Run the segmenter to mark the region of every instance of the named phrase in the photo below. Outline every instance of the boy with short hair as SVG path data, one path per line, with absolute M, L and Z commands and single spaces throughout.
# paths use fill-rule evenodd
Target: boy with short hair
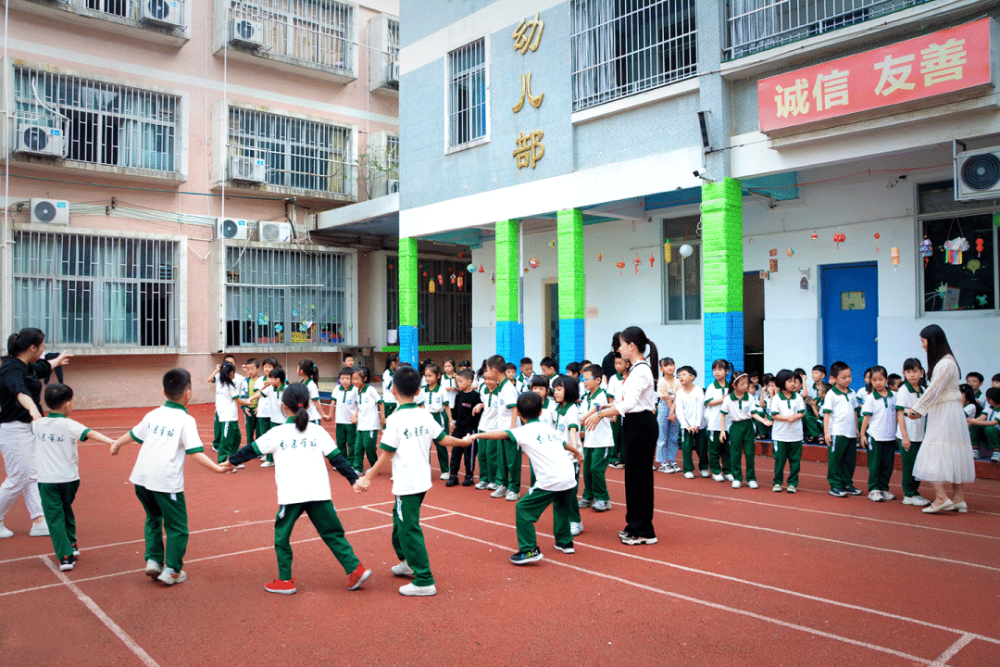
M 516 390 L 520 393 L 516 380 L 518 372 L 516 366 L 512 363 L 507 363 L 505 366 L 504 371 L 506 379 L 512 384 Z
M 622 397 L 622 386 L 628 374 L 628 362 L 616 351 L 614 355 L 614 363 L 615 374 L 607 380 L 606 392 L 610 403 Z M 612 416 L 610 420 L 614 445 L 611 453 L 610 468 L 623 468 L 625 463 L 625 457 L 621 447 L 621 436 L 620 421 L 617 416 Z
M 969 422 L 970 425 L 974 425 L 981 429 L 981 437 L 978 443 L 980 459 L 985 461 L 988 456 L 991 462 L 1000 462 L 1000 388 L 990 387 L 984 394 L 987 406 L 979 416 Z
M 822 365 L 815 365 L 811 370 L 812 384 L 803 396 L 807 409 L 803 419 L 804 441 L 810 444 L 817 444 L 823 436 L 823 428 L 821 410 L 822 399 L 820 395 L 827 373 L 826 367 Z
M 340 371 L 338 376 L 339 386 L 333 391 L 331 400 L 334 407 L 335 431 L 335 441 L 339 450 L 348 461 L 352 461 L 352 452 L 355 444 L 357 427 L 356 418 L 358 411 L 358 393 L 352 382 L 352 369 L 345 366 Z
M 584 458 L 576 447 L 551 428 L 538 421 L 541 408 L 541 399 L 536 393 L 522 393 L 517 400 L 517 414 L 521 414 L 527 422 L 522 426 L 508 430 L 476 434 L 472 439 L 512 440 L 527 452 L 536 476 L 536 481 L 525 496 L 518 500 L 516 510 L 516 522 L 519 551 L 509 557 L 513 565 L 523 565 L 541 560 L 543 556 L 537 545 L 537 536 L 534 526 L 547 506 L 553 504 L 553 531 L 556 549 L 567 554 L 575 553 L 570 526 L 571 505 L 575 500 L 576 477 L 573 463 L 562 451 L 569 451 L 577 461 L 582 462 Z
M 555 360 L 551 357 L 544 357 L 540 363 L 542 374 L 548 379 L 551 390 L 552 383 L 557 375 L 558 375 Z
M 498 399 L 497 410 L 497 428 L 510 430 L 516 427 L 518 415 L 517 408 L 518 392 L 506 375 L 506 363 L 502 355 L 493 355 L 487 361 L 487 371 L 498 384 L 494 391 Z M 497 489 L 491 494 L 491 498 L 504 498 L 508 501 L 516 501 L 520 493 L 521 469 L 522 458 L 520 449 L 514 440 L 505 440 L 497 445 L 498 476 Z
M 355 358 L 353 354 L 349 352 L 344 353 L 342 358 L 344 367 L 348 368 L 353 370 L 355 363 Z
M 991 387 L 994 388 L 1000 388 L 1000 373 L 998 373 L 993 376 L 991 380 Z
M 516 378 L 516 383 L 519 393 L 530 391 L 530 384 L 531 380 L 534 375 L 533 370 L 533 362 L 531 358 L 525 357 L 520 360 L 520 372 Z
M 262 384 L 263 378 L 259 376 L 260 364 L 258 358 L 249 358 L 243 366 L 246 376 L 242 384 L 240 397 L 250 401 L 248 405 L 242 407 L 245 419 L 246 438 L 248 443 L 255 441 L 262 432 L 258 429 L 257 410 L 259 396 L 252 400 L 248 400 Z
M 76 536 L 76 524 L 72 505 L 80 485 L 77 442 L 94 440 L 111 445 L 113 440 L 69 418 L 73 411 L 73 389 L 61 383 L 52 383 L 45 386 L 44 397 L 49 410 L 47 415 L 31 424 L 37 441 L 36 458 L 37 478 L 41 502 L 53 547 L 60 564 L 59 571 L 69 571 L 73 569 L 79 553 Z
M 984 376 L 978 372 L 969 372 L 966 377 L 966 382 L 973 389 L 975 400 L 979 404 L 980 409 L 984 409 L 986 405 L 986 398 L 985 394 L 982 390 L 982 386 L 984 383 Z
M 194 418 L 189 415 L 186 408 L 192 397 L 191 376 L 184 368 L 176 368 L 163 375 L 163 392 L 167 400 L 164 405 L 148 413 L 138 425 L 112 443 L 110 453 L 114 457 L 124 445 L 134 442 L 142 445 L 129 480 L 135 487 L 135 492 L 146 513 L 145 532 L 145 574 L 169 586 L 184 582 L 188 577 L 182 568 L 188 540 L 188 532 L 183 471 L 186 456 L 190 455 L 199 464 L 217 473 L 224 474 L 233 470 L 234 466 L 228 462 L 217 464 L 207 457 Z M 167 535 L 166 552 L 163 543 L 163 531 Z
M 708 455 L 704 393 L 701 387 L 694 384 L 698 372 L 688 364 L 678 369 L 677 376 L 680 386 L 674 397 L 674 408 L 682 438 L 682 454 L 683 470 L 693 478 L 694 465 L 692 452 L 698 453 L 699 467 L 704 470 L 707 466 Z M 724 473 L 721 469 L 713 475 L 713 479 L 718 482 L 725 481 Z
M 893 373 L 888 375 L 887 382 L 887 387 L 896 394 L 903 383 L 903 378 L 898 374 Z
M 606 472 L 614 442 L 610 424 L 607 420 L 601 419 L 593 431 L 587 431 L 583 445 L 584 453 L 583 473 L 584 489 L 581 500 L 577 503 L 579 508 L 592 507 L 594 511 L 601 512 L 611 509 L 610 497 L 607 489 Z M 582 417 L 579 422 L 584 423 L 588 417 L 610 403 L 606 393 L 601 387 L 603 372 L 600 366 L 591 364 L 584 368 L 581 374 L 585 392 L 580 400 Z
M 442 425 L 425 410 L 418 409 L 414 400 L 420 389 L 420 378 L 415 369 L 401 366 L 395 374 L 392 391 L 398 402 L 398 407 L 386 421 L 380 445 L 378 460 L 354 485 L 356 491 L 368 491 L 373 478 L 387 465 L 392 466 L 392 492 L 395 497 L 393 516 L 392 544 L 400 563 L 390 569 L 395 576 L 413 577 L 413 582 L 399 588 L 400 594 L 406 596 L 431 596 L 437 594 L 421 527 L 419 522 L 421 505 L 425 495 L 432 485 L 430 462 L 430 450 L 435 443 L 446 447 L 465 446 L 471 442 L 457 439 L 446 434 Z
M 830 486 L 829 494 L 835 497 L 857 496 L 863 493 L 853 485 L 853 475 L 855 470 L 858 433 L 858 422 L 857 411 L 859 406 L 856 394 L 850 388 L 852 376 L 850 367 L 846 363 L 838 361 L 831 365 L 830 374 L 835 383 L 827 394 L 823 404 L 824 433 L 828 448 L 828 482 Z
M 498 456 L 496 450 L 501 444 L 490 442 L 476 445 L 480 472 L 480 481 L 475 485 L 475 489 L 486 489 L 492 492 L 498 489 L 499 474 L 498 465 Z M 483 406 L 479 423 L 479 431 L 495 430 L 498 416 L 498 406 L 499 398 L 495 392 L 497 384 L 488 371 L 478 389 Z
M 575 362 L 569 362 L 566 367 L 566 375 L 567 375 L 575 379 L 578 379 L 580 372 L 581 367 L 579 363 Z
M 456 383 L 458 391 L 455 397 L 455 406 L 452 412 L 451 435 L 459 439 L 478 431 L 480 420 L 480 415 L 483 410 L 483 402 L 480 393 L 471 389 L 475 374 L 470 370 L 461 370 L 456 376 Z M 465 475 L 462 486 L 473 486 L 474 464 L 473 445 L 465 447 L 451 449 L 449 477 L 446 486 L 450 487 L 458 485 L 458 472 L 463 460 L 465 464 Z

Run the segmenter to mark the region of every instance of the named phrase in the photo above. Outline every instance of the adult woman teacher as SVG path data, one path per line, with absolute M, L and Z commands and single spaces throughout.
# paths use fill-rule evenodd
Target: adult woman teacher
M 628 545 L 655 544 L 657 540 L 652 522 L 653 512 L 653 460 L 658 432 L 655 415 L 657 362 L 657 348 L 639 327 L 629 327 L 620 333 L 619 351 L 622 357 L 631 363 L 631 370 L 623 384 L 619 400 L 590 416 L 585 423 L 586 430 L 593 430 L 602 418 L 622 415 L 622 445 L 627 463 L 625 467 L 626 528 L 618 534 L 622 543 Z M 649 350 L 648 361 L 645 355 L 648 346 Z
M 0 453 L 3 457 L 7 476 L 0 487 L 0 538 L 13 537 L 13 532 L 3 526 L 3 519 L 19 495 L 23 495 L 33 525 L 30 532 L 30 536 L 48 536 L 48 532 L 38 490 L 35 458 L 36 442 L 31 425 L 34 420 L 41 418 L 41 397 L 42 383 L 39 378 L 47 376 L 52 369 L 68 363 L 69 355 L 61 354 L 50 362 L 41 359 L 45 349 L 45 335 L 40 329 L 26 328 L 8 337 L 8 354 L 0 364 Z
M 970 438 L 959 390 L 960 371 L 944 332 L 939 325 L 929 325 L 920 332 L 921 344 L 927 352 L 927 366 L 930 383 L 917 403 L 908 413 L 912 418 L 928 415 L 925 436 L 914 465 L 913 477 L 932 483 L 936 496 L 934 502 L 922 510 L 926 513 L 949 511 L 967 512 L 967 505 L 964 499 L 964 484 L 975 481 L 975 471 Z M 945 488 L 946 481 L 953 484 L 953 498 L 949 500 Z

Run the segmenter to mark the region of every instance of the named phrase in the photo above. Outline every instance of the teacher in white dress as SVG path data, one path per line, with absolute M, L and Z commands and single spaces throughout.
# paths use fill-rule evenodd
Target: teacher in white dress
M 926 327 L 920 332 L 921 344 L 927 352 L 927 365 L 930 384 L 914 407 L 908 411 L 910 417 L 916 419 L 924 415 L 928 416 L 925 437 L 915 462 L 913 472 L 914 477 L 932 483 L 936 497 L 932 504 L 922 510 L 926 513 L 936 513 L 948 511 L 967 512 L 967 504 L 964 498 L 964 485 L 975 481 L 975 470 L 970 438 L 959 390 L 960 370 L 941 326 L 934 324 Z M 949 499 L 944 486 L 949 481 L 953 486 L 953 497 Z

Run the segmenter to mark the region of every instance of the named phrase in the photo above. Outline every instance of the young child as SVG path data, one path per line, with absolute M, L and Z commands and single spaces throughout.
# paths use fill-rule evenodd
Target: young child
M 456 397 L 459 392 L 457 385 L 457 372 L 455 362 L 453 358 L 446 358 L 442 365 L 443 372 L 440 383 L 443 392 L 444 400 L 448 406 L 449 411 L 454 411 Z M 449 430 L 448 426 L 445 430 Z
M 531 358 L 525 357 L 520 360 L 520 372 L 516 378 L 516 382 L 519 393 L 523 393 L 531 390 L 531 381 L 534 376 L 533 369 L 533 362 Z
M 748 391 L 749 377 L 744 373 L 737 376 L 732 383 L 732 392 L 726 395 L 720 410 L 720 439 L 724 442 L 729 439 L 731 472 L 734 477 L 731 488 L 738 489 L 742 487 L 742 457 L 746 457 L 746 474 L 747 486 L 752 489 L 759 488 L 755 475 L 755 459 L 756 441 L 753 420 L 759 421 L 768 426 L 774 423 L 762 416 L 754 398 Z M 727 418 L 731 424 L 728 434 L 725 426 Z M 707 476 L 707 471 L 702 470 L 702 476 Z
M 869 472 L 868 487 L 868 498 L 875 502 L 891 501 L 895 496 L 889 492 L 889 484 L 893 468 L 896 441 L 896 396 L 887 386 L 887 371 L 883 366 L 875 365 L 871 370 L 872 391 L 867 396 L 862 409 L 863 421 L 859 436 L 862 447 L 866 448 Z
M 622 398 L 622 388 L 624 381 L 628 374 L 628 362 L 616 351 L 614 355 L 614 362 L 615 374 L 607 382 L 607 393 L 609 402 Z M 613 468 L 624 468 L 625 458 L 621 445 L 621 436 L 620 421 L 616 415 L 610 419 L 614 445 L 609 466 Z
M 982 390 L 982 386 L 984 383 L 984 376 L 978 372 L 969 372 L 966 377 L 966 383 L 973 389 L 975 402 L 977 402 L 981 411 L 986 405 L 986 398 L 985 394 Z
M 712 364 L 713 382 L 704 389 L 705 418 L 707 426 L 708 467 L 714 478 L 722 474 L 724 479 L 731 482 L 735 480 L 731 467 L 730 449 L 724 443 L 724 439 L 720 437 L 720 417 L 722 404 L 726 396 L 731 390 L 731 386 L 727 381 L 730 365 L 725 359 L 716 359 Z
M 449 425 L 451 421 L 451 411 L 441 383 L 442 377 L 441 368 L 435 364 L 430 363 L 425 366 L 423 373 L 425 385 L 416 399 L 416 403 L 427 410 L 431 415 L 442 427 L 446 433 L 450 430 Z M 436 446 L 436 449 L 440 472 L 440 479 L 446 481 L 449 477 L 450 464 L 448 449 L 442 446 Z
M 228 457 L 239 449 L 241 442 L 241 433 L 239 427 L 239 406 L 250 404 L 249 400 L 240 397 L 241 391 L 239 386 L 235 382 L 235 367 L 228 361 L 221 364 L 217 376 L 215 402 L 215 414 L 219 428 L 218 433 L 219 439 L 216 447 L 219 463 L 226 461 Z
M 557 378 L 553 384 L 553 397 L 557 406 L 555 413 L 555 429 L 568 445 L 567 450 L 570 452 L 579 450 L 579 435 L 581 422 L 577 405 L 579 398 L 579 386 L 576 379 L 568 375 L 564 375 Z M 574 486 L 570 510 L 570 524 L 571 534 L 574 538 L 582 532 L 584 528 L 576 499 L 579 481 L 579 464 L 574 461 Z
M 823 404 L 824 434 L 828 449 L 828 474 L 827 479 L 830 486 L 829 494 L 835 497 L 857 496 L 863 493 L 853 485 L 853 475 L 855 470 L 858 432 L 857 412 L 858 408 L 857 396 L 850 388 L 852 376 L 851 369 L 846 363 L 838 361 L 831 365 L 830 374 L 835 384 L 826 395 Z
M 708 459 L 706 432 L 704 390 L 694 384 L 698 373 L 692 366 L 682 366 L 677 373 L 680 386 L 674 397 L 674 414 L 676 414 L 681 434 L 681 446 L 684 476 L 689 479 L 694 478 L 694 465 L 692 452 L 697 452 L 699 460 L 699 469 L 706 471 Z M 717 481 L 725 481 L 720 471 L 712 477 Z
M 129 480 L 135 487 L 135 492 L 146 513 L 145 530 L 145 574 L 169 586 L 185 582 L 188 577 L 182 567 L 189 536 L 185 498 L 183 469 L 186 455 L 190 455 L 197 463 L 217 473 L 228 473 L 235 468 L 229 463 L 216 464 L 205 455 L 195 420 L 187 413 L 186 406 L 192 398 L 191 375 L 181 367 L 166 372 L 162 380 L 164 394 L 167 399 L 165 405 L 148 413 L 139 424 L 115 441 L 110 448 L 111 455 L 115 457 L 124 445 L 135 442 L 141 446 Z M 166 531 L 166 551 L 162 540 Z
M 431 596 L 436 594 L 435 582 L 431 570 L 422 530 L 419 521 L 421 505 L 425 495 L 432 485 L 432 478 L 429 458 L 432 442 L 449 447 L 470 445 L 472 441 L 462 441 L 446 434 L 442 426 L 427 411 L 416 409 L 414 399 L 419 390 L 420 379 L 416 370 L 409 367 L 400 367 L 395 374 L 393 390 L 399 406 L 387 422 L 380 446 L 379 460 L 355 483 L 355 490 L 368 491 L 373 478 L 387 465 L 392 465 L 392 492 L 395 497 L 393 516 L 392 542 L 399 564 L 391 568 L 393 575 L 403 577 L 413 577 L 413 581 L 399 588 L 400 594 L 406 596 Z
M 509 501 L 517 501 L 520 491 L 522 457 L 520 448 L 512 438 L 500 443 L 497 448 L 498 488 L 491 494 L 491 498 L 504 498 Z M 517 424 L 517 391 L 506 375 L 506 363 L 501 355 L 493 355 L 487 360 L 488 372 L 497 383 L 495 391 L 498 397 L 497 412 L 497 428 L 512 430 Z M 543 370 L 547 367 L 543 359 Z
M 36 455 L 37 481 L 43 510 L 60 571 L 71 571 L 80 553 L 77 542 L 75 517 L 72 505 L 80 486 L 77 443 L 92 440 L 111 445 L 115 441 L 100 433 L 92 430 L 70 418 L 73 411 L 73 389 L 61 383 L 51 383 L 44 388 L 44 400 L 50 411 L 46 416 L 33 422 L 32 427 L 37 442 Z
M 551 384 L 557 376 L 557 370 L 556 363 L 552 357 L 544 357 L 540 363 L 541 370 L 544 377 L 549 381 L 551 390 Z
M 659 472 L 672 473 L 678 472 L 682 469 L 676 464 L 676 457 L 679 446 L 679 424 L 674 409 L 675 396 L 680 384 L 675 375 L 675 361 L 671 358 L 665 357 L 660 359 L 660 377 L 657 382 L 657 415 L 658 427 L 657 458 L 660 462 Z
M 823 430 L 821 408 L 822 401 L 821 390 L 826 383 L 827 369 L 822 365 L 814 365 L 811 371 L 812 383 L 809 390 L 804 397 L 807 409 L 803 422 L 804 434 L 804 442 L 812 444 L 818 444 L 823 436 Z
M 499 456 L 496 450 L 499 444 L 491 441 L 476 444 L 480 474 L 480 479 L 475 488 L 493 491 L 497 490 L 500 477 L 498 466 L 498 460 Z M 479 432 L 491 430 L 496 430 L 498 421 L 498 409 L 499 397 L 495 392 L 497 384 L 491 376 L 483 379 L 478 390 L 484 407 L 480 416 Z
M 517 390 L 516 378 L 517 376 L 517 367 L 512 363 L 506 363 L 504 370 L 505 376 L 508 382 Z
M 264 591 L 291 596 L 298 590 L 292 572 L 293 556 L 290 539 L 295 524 L 302 514 L 306 513 L 320 536 L 348 575 L 347 590 L 357 590 L 372 574 L 360 561 L 348 541 L 331 499 L 330 481 L 323 460 L 327 459 L 334 468 L 353 485 L 358 475 L 340 453 L 335 443 L 324 428 L 311 419 L 309 409 L 313 400 L 306 384 L 300 383 L 289 387 L 282 393 L 282 409 L 289 422 L 269 430 L 265 435 L 234 454 L 229 462 L 235 466 L 263 454 L 272 454 L 275 462 L 275 478 L 279 507 L 275 524 L 274 542 L 278 565 L 278 578 L 264 586 Z
M 587 432 L 584 444 L 584 456 L 583 469 L 584 489 L 581 500 L 577 503 L 579 508 L 592 507 L 593 511 L 602 512 L 611 509 L 610 497 L 607 489 L 606 472 L 613 446 L 613 438 L 609 421 L 601 419 L 594 430 Z M 601 366 L 592 364 L 582 368 L 581 377 L 586 392 L 581 399 L 581 423 L 585 422 L 587 418 L 609 403 L 606 391 L 601 388 L 603 373 Z
M 521 394 L 517 400 L 516 410 L 526 421 L 525 425 L 505 431 L 495 431 L 478 434 L 473 438 L 495 440 L 513 440 L 527 453 L 536 475 L 536 481 L 527 494 L 518 500 L 516 510 L 516 526 L 519 550 L 509 558 L 514 565 L 523 565 L 541 560 L 543 556 L 538 547 L 534 525 L 548 505 L 553 505 L 553 531 L 556 549 L 567 554 L 575 553 L 570 525 L 571 510 L 575 500 L 574 490 L 576 486 L 573 463 L 561 451 L 570 451 L 579 463 L 584 458 L 577 449 L 552 429 L 538 421 L 542 399 L 534 392 Z
M 769 407 L 770 403 L 778 392 L 774 376 L 768 373 L 762 376 L 759 391 L 755 394 L 761 414 L 770 418 L 770 411 Z M 755 421 L 755 429 L 757 437 L 762 440 L 772 440 L 771 427 L 768 427 L 761 422 Z M 797 395 L 802 396 L 806 392 L 800 390 Z M 795 385 L 801 389 L 802 385 L 798 383 Z
M 1000 388 L 1000 373 L 999 373 L 992 376 L 991 381 L 991 388 Z
M 887 380 L 887 387 L 893 392 L 898 394 L 898 392 L 903 383 L 903 378 L 898 374 L 893 373 L 888 375 Z
M 271 376 L 272 371 L 281 366 L 275 357 L 268 357 L 263 360 L 261 367 L 262 375 L 260 382 L 255 385 L 255 390 L 248 395 L 248 401 L 252 404 L 256 404 L 256 423 L 257 437 L 267 432 L 272 426 L 273 407 L 270 393 L 276 391 Z M 273 467 L 273 456 L 262 456 L 261 461 L 261 467 Z M 273 419 L 278 420 L 280 415 L 275 415 Z
M 480 416 L 483 410 L 483 403 L 480 393 L 471 389 L 474 376 L 471 370 L 461 370 L 456 377 L 456 383 L 459 391 L 455 398 L 455 406 L 452 412 L 451 435 L 461 440 L 466 436 L 478 432 L 480 421 Z M 472 486 L 474 471 L 474 447 L 470 445 L 465 447 L 456 447 L 451 450 L 449 476 L 446 486 L 456 486 L 458 482 L 458 473 L 463 460 L 465 464 L 465 475 L 462 486 Z
M 377 460 L 376 446 L 380 430 L 385 423 L 383 400 L 375 389 L 369 385 L 370 373 L 366 367 L 362 366 L 353 369 L 352 381 L 357 393 L 357 399 L 358 411 L 352 418 L 356 426 L 356 432 L 353 453 L 353 465 L 358 474 L 362 473 L 364 466 L 364 460 L 367 452 L 369 464 L 374 465 Z
M 334 391 L 332 397 L 332 409 L 334 413 L 335 429 L 335 440 L 345 459 L 351 462 L 353 449 L 356 439 L 356 416 L 358 412 L 358 397 L 357 390 L 352 383 L 352 372 L 351 368 L 343 367 L 338 374 L 339 386 Z M 383 392 L 383 402 L 386 396 Z
M 227 363 L 231 364 L 235 370 L 236 365 L 235 356 L 231 354 L 225 354 L 221 363 L 217 364 L 212 374 L 207 378 L 207 382 L 216 385 L 216 390 L 218 393 L 218 377 L 223 365 Z M 216 412 L 213 421 L 213 438 L 212 447 L 213 451 L 218 452 L 218 446 L 222 437 L 222 433 L 223 427 Z M 242 377 L 234 372 L 231 380 L 238 389 Z
M 557 406 L 555 402 L 550 395 L 551 391 L 549 381 L 543 376 L 537 375 L 532 378 L 529 390 L 539 395 L 542 399 L 542 404 L 541 413 L 539 418 L 542 423 L 545 423 L 555 428 L 555 413 Z
M 899 440 L 902 469 L 902 484 L 904 495 L 903 504 L 925 508 L 931 502 L 919 494 L 920 481 L 913 477 L 913 467 L 925 434 L 926 417 L 913 418 L 909 410 L 916 405 L 923 392 L 923 370 L 920 360 L 915 358 L 909 358 L 904 361 L 903 370 L 905 381 L 897 393 L 896 408 L 897 429 L 896 436 Z
M 324 409 L 320 401 L 319 390 L 319 373 L 318 368 L 312 359 L 307 358 L 300 361 L 297 368 L 297 374 L 300 379 L 300 383 L 307 389 L 309 396 L 308 412 L 309 414 L 309 421 L 319 426 L 322 420 L 329 420 L 329 416 Z
M 566 375 L 575 379 L 577 379 L 579 376 L 581 365 L 577 362 L 569 362 L 566 367 Z
M 263 379 L 260 375 L 260 364 L 258 358 L 248 358 L 243 367 L 246 374 L 242 387 L 241 398 L 248 400 L 248 405 L 243 406 L 247 442 L 253 442 L 260 434 L 257 428 L 257 408 L 259 400 L 249 401 L 249 397 L 257 391 Z
M 355 358 L 353 354 L 349 352 L 344 353 L 342 358 L 343 366 L 349 368 L 353 371 L 355 364 Z
M 787 460 L 789 467 L 788 485 L 787 489 L 788 493 L 796 493 L 799 480 L 803 442 L 803 419 L 806 413 L 806 407 L 803 397 L 795 393 L 794 387 L 797 383 L 791 371 L 783 368 L 773 380 L 778 392 L 768 401 L 768 411 L 773 424 L 771 431 L 774 456 L 774 475 L 772 491 L 781 493 L 784 480 L 784 467 Z
M 382 391 L 383 407 L 386 418 L 388 418 L 396 408 L 396 401 L 391 391 L 394 374 L 399 365 L 399 355 L 391 352 L 386 359 L 386 365 L 382 377 Z M 349 456 L 345 450 L 344 456 L 350 460 Z
M 991 462 L 1000 462 L 1000 388 L 992 387 L 986 390 L 985 395 L 987 405 L 980 415 L 969 423 L 982 429 L 977 453 L 980 459 L 985 460 L 989 457 Z

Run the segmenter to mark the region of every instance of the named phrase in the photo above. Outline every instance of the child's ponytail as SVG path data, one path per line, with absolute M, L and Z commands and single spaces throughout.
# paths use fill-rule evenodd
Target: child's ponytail
M 298 368 L 308 379 L 312 380 L 315 384 L 319 385 L 319 373 L 318 368 L 314 362 L 310 359 L 304 359 L 299 362 Z
M 282 394 L 282 402 L 289 412 L 294 413 L 294 423 L 297 430 L 301 432 L 305 431 L 309 423 L 309 415 L 308 411 L 309 401 L 309 393 L 307 389 L 299 383 L 288 387 Z

